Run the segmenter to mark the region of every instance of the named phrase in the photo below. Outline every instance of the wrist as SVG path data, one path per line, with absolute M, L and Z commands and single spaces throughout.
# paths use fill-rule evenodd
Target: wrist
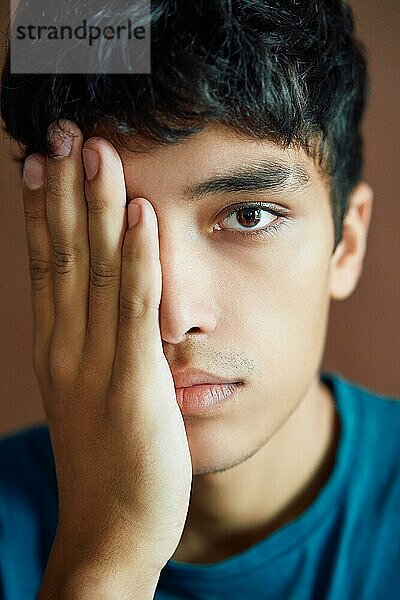
M 42 582 L 37 600 L 120 600 L 124 599 L 147 600 L 153 600 L 161 570 L 152 565 L 150 561 L 146 561 L 143 554 L 138 553 L 137 557 L 143 556 L 141 562 L 136 558 L 129 561 L 116 560 L 112 563 L 101 560 L 72 561 L 70 553 L 64 552 L 61 556 L 59 546 L 53 546 Z
M 81 572 L 77 574 L 71 574 L 61 579 L 53 577 L 43 581 L 37 600 L 120 600 L 124 599 L 147 600 L 153 600 L 160 573 L 148 570 L 138 565 L 133 565 L 128 577 L 115 573 L 109 575 L 92 572 Z

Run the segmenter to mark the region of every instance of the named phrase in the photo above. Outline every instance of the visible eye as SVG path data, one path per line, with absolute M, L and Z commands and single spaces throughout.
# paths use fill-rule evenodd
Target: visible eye
M 246 235 L 269 235 L 282 226 L 284 222 L 275 217 L 284 217 L 288 214 L 288 210 L 279 209 L 260 203 L 244 203 L 235 206 L 224 218 L 219 224 L 227 221 L 233 225 L 238 224 L 245 229 L 233 229 L 232 232 Z M 218 230 L 231 230 L 231 227 L 218 227 Z M 252 229 L 255 227 L 260 227 L 257 229 Z

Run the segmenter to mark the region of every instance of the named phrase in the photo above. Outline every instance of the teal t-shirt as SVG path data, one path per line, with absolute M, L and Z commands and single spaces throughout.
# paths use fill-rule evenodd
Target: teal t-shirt
M 309 507 L 298 517 L 247 549 L 227 559 L 214 563 L 197 565 L 170 560 L 161 572 L 154 600 L 400 600 L 400 402 L 351 382 L 337 373 L 329 372 L 320 375 L 332 388 L 341 425 L 335 463 L 329 478 Z M 2 600 L 35 600 L 44 572 L 57 524 L 57 490 L 53 456 L 46 423 L 0 438 L 0 592 Z

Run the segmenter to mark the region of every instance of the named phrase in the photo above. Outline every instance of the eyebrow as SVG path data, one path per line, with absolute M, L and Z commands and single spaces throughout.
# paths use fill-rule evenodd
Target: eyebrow
M 184 188 L 183 193 L 186 201 L 191 202 L 210 195 L 220 193 L 227 193 L 259 191 L 268 191 L 274 193 L 293 193 L 301 191 L 309 186 L 310 174 L 302 163 L 294 164 L 282 161 L 267 161 L 255 161 L 232 169 Z

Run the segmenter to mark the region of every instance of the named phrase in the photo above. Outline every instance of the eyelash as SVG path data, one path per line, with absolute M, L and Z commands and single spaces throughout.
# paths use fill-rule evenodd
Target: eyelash
M 236 205 L 229 213 L 224 216 L 223 221 L 243 209 L 263 209 L 272 214 L 279 217 L 286 217 L 289 213 L 289 211 L 282 209 L 278 209 L 262 203 L 254 202 L 256 203 L 244 203 Z M 273 223 L 262 229 L 254 231 L 232 230 L 224 230 L 232 233 L 247 236 L 266 236 L 275 235 L 288 224 L 286 221 L 278 221 L 277 223 Z

